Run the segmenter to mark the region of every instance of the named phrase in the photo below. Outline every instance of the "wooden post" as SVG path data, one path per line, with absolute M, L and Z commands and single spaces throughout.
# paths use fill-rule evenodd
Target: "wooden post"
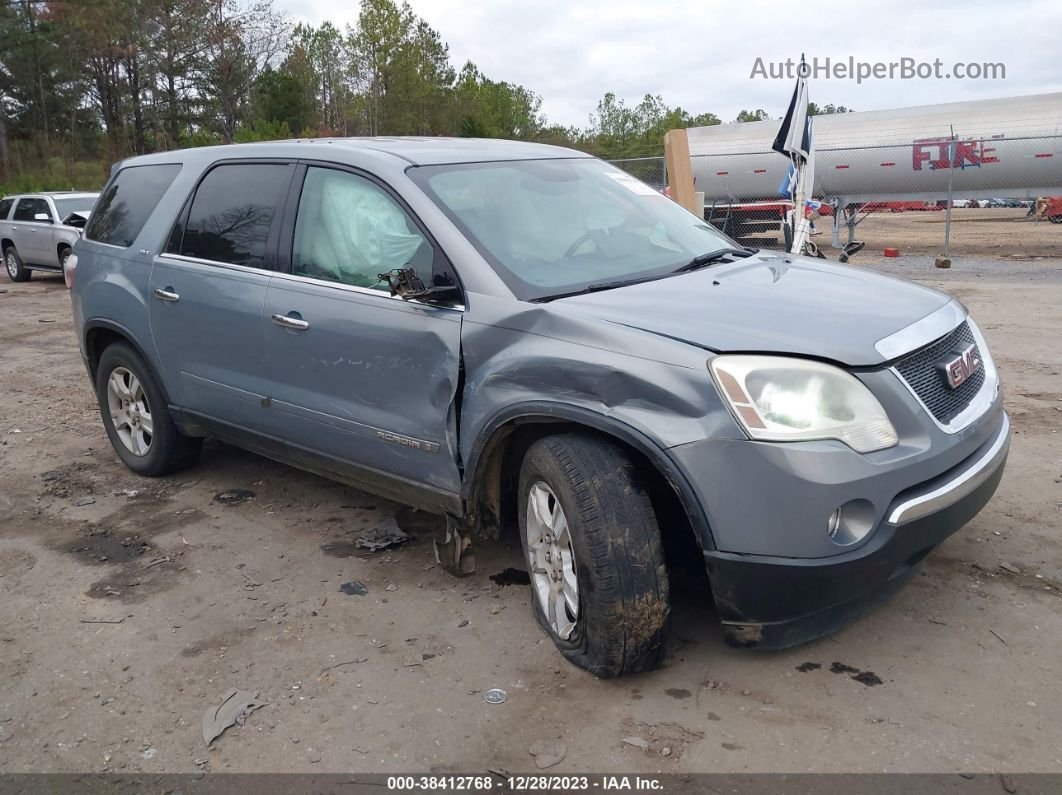
M 665 159 L 670 196 L 675 201 L 699 217 L 703 217 L 703 207 L 697 206 L 697 201 L 691 163 L 687 132 L 685 129 L 668 130 L 664 138 Z

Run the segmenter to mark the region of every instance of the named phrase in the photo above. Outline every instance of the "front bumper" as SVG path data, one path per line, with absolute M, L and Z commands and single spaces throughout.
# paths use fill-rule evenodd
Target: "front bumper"
M 1010 442 L 1010 422 L 1002 411 L 990 437 L 959 464 L 940 475 L 899 493 L 888 507 L 882 522 L 868 534 L 868 542 L 848 553 L 818 558 L 789 558 L 706 550 L 706 563 L 725 637 L 731 645 L 772 649 L 795 645 L 834 631 L 895 591 L 913 571 L 916 564 L 941 542 L 972 519 L 992 497 L 1002 476 Z

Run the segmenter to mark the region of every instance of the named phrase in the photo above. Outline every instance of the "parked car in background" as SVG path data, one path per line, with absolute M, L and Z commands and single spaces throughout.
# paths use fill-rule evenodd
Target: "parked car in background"
M 1023 201 L 1016 198 L 990 198 L 982 202 L 982 207 L 997 208 L 1022 208 L 1026 206 Z
M 81 235 L 99 193 L 49 192 L 4 197 L 0 202 L 0 243 L 7 273 L 13 282 L 22 282 L 30 279 L 32 271 L 61 273 L 74 244 Z
M 780 648 L 829 633 L 899 587 L 932 549 L 973 518 L 994 494 L 1011 442 L 999 378 L 983 337 L 960 301 L 904 280 L 802 257 L 743 248 L 645 183 L 582 152 L 502 140 L 379 138 L 255 143 L 147 155 L 118 164 L 66 269 L 78 341 L 112 448 L 133 472 L 156 477 L 194 463 L 207 435 L 445 517 L 436 552 L 441 565 L 460 572 L 472 537 L 513 533 L 523 548 L 536 619 L 567 659 L 604 677 L 651 668 L 662 659 L 670 607 L 668 561 L 697 561 L 707 574 L 725 639 L 738 647 Z

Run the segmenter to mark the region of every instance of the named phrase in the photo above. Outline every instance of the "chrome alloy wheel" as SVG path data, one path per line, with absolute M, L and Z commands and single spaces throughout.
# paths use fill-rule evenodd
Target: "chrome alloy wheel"
M 548 485 L 538 480 L 530 488 L 527 501 L 526 528 L 526 543 L 531 582 L 540 606 L 552 631 L 559 637 L 566 640 L 572 635 L 579 617 L 579 598 L 575 559 L 568 522 L 559 501 Z
M 152 417 L 145 393 L 141 384 L 135 375 L 124 367 L 116 367 L 111 373 L 107 383 L 107 397 L 109 410 L 116 433 L 125 447 L 137 456 L 146 456 L 150 449 L 153 431 Z
M 5 260 L 7 271 L 11 279 L 14 280 L 18 275 L 18 263 L 14 249 L 9 249 L 5 257 Z

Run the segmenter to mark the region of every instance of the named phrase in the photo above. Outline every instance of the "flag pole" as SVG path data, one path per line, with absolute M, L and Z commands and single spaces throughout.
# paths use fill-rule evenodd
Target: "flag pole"
M 794 171 L 793 178 L 790 184 L 790 197 L 793 203 L 793 216 L 790 224 L 792 231 L 790 253 L 801 254 L 807 245 L 809 228 L 807 220 L 804 215 L 807 198 L 813 184 L 813 174 L 809 173 L 809 162 L 811 158 L 811 126 L 808 117 L 807 80 L 808 68 L 802 52 L 793 96 L 772 147 L 774 151 L 787 156 Z

